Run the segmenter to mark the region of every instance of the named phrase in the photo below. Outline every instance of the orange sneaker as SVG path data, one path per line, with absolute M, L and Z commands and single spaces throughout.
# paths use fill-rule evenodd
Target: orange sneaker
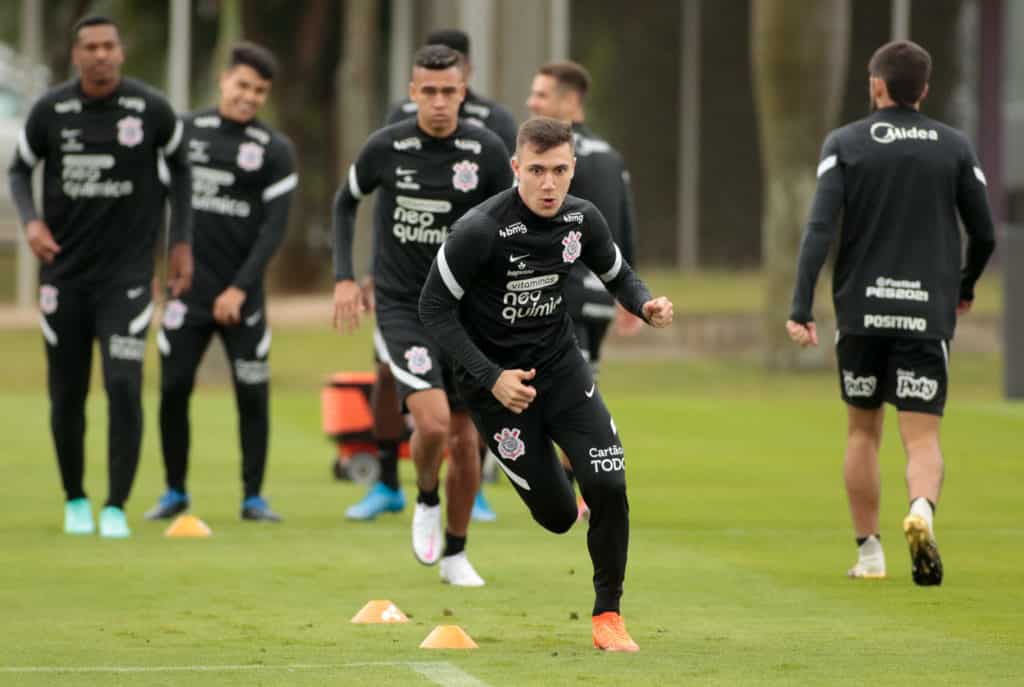
M 593 641 L 595 648 L 610 651 L 638 652 L 640 648 L 632 639 L 626 630 L 623 619 L 619 613 L 609 611 L 592 617 Z

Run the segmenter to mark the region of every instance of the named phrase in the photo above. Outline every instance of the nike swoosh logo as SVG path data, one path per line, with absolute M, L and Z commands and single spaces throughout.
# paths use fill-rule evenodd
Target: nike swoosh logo
M 412 175 L 416 174 L 418 170 L 412 169 L 404 169 L 399 166 L 396 170 L 396 175 L 401 176 L 405 176 Z
M 139 297 L 144 292 L 144 287 L 138 287 L 127 290 L 126 294 L 129 299 L 135 299 Z
M 518 262 L 530 256 L 530 254 L 525 254 L 517 256 L 515 255 L 510 255 L 509 260 L 512 263 Z
M 587 398 L 591 398 L 595 392 L 596 384 L 593 384 L 589 391 L 585 391 L 585 395 Z
M 246 325 L 252 327 L 260 321 L 262 315 L 262 311 L 257 311 L 254 313 L 245 320 Z

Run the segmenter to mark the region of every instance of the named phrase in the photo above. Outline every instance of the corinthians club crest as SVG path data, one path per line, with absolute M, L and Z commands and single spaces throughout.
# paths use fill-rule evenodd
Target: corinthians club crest
M 125 116 L 117 122 L 118 133 L 117 137 L 118 141 L 122 146 L 129 147 L 133 147 L 139 144 L 143 141 L 143 123 L 140 118 L 133 116 Z
M 262 167 L 264 159 L 264 148 L 256 143 L 250 142 L 240 144 L 236 161 L 239 168 L 246 171 L 256 171 Z
M 422 375 L 429 371 L 432 367 L 432 361 L 426 348 L 421 346 L 414 346 L 405 351 L 404 356 L 406 358 L 408 368 L 413 374 Z
M 453 165 L 453 184 L 454 188 L 463 192 L 468 192 L 477 188 L 479 181 L 478 173 L 479 165 L 466 159 Z
M 494 440 L 498 443 L 498 451 L 501 458 L 508 461 L 514 461 L 520 457 L 525 453 L 525 444 L 520 438 L 521 429 L 516 428 L 512 429 L 504 428 L 500 432 L 493 435 Z
M 570 263 L 574 263 L 581 253 L 581 239 L 582 235 L 580 231 L 571 231 L 562 239 L 563 251 L 562 256 L 564 262 Z

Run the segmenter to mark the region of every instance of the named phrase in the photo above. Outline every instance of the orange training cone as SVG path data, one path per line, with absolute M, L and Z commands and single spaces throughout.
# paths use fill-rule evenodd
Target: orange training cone
M 361 624 L 390 623 L 401 623 L 408 622 L 406 615 L 394 604 L 390 601 L 386 600 L 370 600 L 351 620 L 352 623 Z
M 192 515 L 181 515 L 172 522 L 165 532 L 165 536 L 170 537 L 179 537 L 200 538 L 212 536 L 212 531 L 209 526 L 196 516 Z
M 439 625 L 424 639 L 419 648 L 436 649 L 475 649 L 479 647 L 474 641 L 461 627 L 454 625 Z

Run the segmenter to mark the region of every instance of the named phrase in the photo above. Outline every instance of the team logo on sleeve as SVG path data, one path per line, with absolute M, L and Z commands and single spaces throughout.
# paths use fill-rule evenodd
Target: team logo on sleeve
M 479 181 L 478 173 L 479 165 L 466 159 L 453 165 L 453 184 L 454 188 L 463 192 L 468 192 L 477 188 Z
M 239 168 L 246 171 L 256 171 L 262 167 L 264 160 L 264 155 L 265 149 L 258 144 L 250 142 L 240 144 L 236 161 Z
M 43 314 L 48 315 L 52 314 L 58 310 L 58 291 L 57 287 L 50 285 L 42 285 L 40 288 L 40 309 Z
M 582 233 L 579 231 L 571 231 L 562 239 L 563 251 L 562 256 L 564 262 L 570 263 L 574 263 L 581 253 L 581 243 Z
M 117 122 L 118 134 L 118 141 L 122 146 L 131 148 L 139 144 L 143 141 L 143 123 L 140 118 L 133 116 L 125 116 Z
M 500 432 L 493 435 L 494 440 L 497 442 L 499 455 L 503 460 L 514 461 L 520 457 L 525 453 L 525 444 L 520 438 L 521 430 L 517 428 L 513 429 L 503 428 Z
M 183 324 L 187 310 L 187 306 L 180 300 L 172 300 L 166 304 L 163 316 L 162 325 L 164 329 L 171 330 L 179 329 Z
M 404 356 L 407 361 L 407 367 L 413 374 L 420 375 L 424 374 L 432 369 L 432 361 L 426 348 L 421 346 L 413 346 L 405 351 Z

